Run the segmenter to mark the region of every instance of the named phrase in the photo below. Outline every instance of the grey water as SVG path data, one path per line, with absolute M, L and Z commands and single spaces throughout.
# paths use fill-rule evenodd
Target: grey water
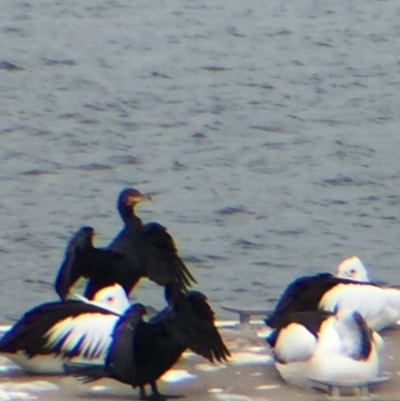
M 328 0 L 272 1 L 152 0 L 90 0 L 50 1 L 2 0 L 0 10 L 0 225 L 0 322 L 10 322 L 38 303 L 56 299 L 52 285 L 69 236 L 82 225 L 92 225 L 98 233 L 97 247 L 106 245 L 122 226 L 114 206 L 119 191 L 128 185 L 153 195 L 153 202 L 142 205 L 137 214 L 145 221 L 156 221 L 166 226 L 178 245 L 180 254 L 199 282 L 198 288 L 208 296 L 219 316 L 230 316 L 220 308 L 223 304 L 270 309 L 285 286 L 298 275 L 333 270 L 344 257 L 358 255 L 370 268 L 372 278 L 399 285 L 400 125 L 400 4 L 392 1 Z M 144 280 L 133 295 L 156 307 L 163 305 L 161 288 Z

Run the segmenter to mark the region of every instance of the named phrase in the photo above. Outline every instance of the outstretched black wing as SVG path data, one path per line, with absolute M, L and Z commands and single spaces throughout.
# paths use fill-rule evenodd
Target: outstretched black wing
M 93 229 L 90 227 L 84 227 L 74 234 L 67 246 L 64 259 L 59 269 L 55 282 L 55 290 L 62 300 L 65 300 L 70 290 L 81 277 L 89 278 L 90 284 L 85 294 L 90 299 L 98 289 L 116 282 L 113 276 L 113 270 L 115 265 L 124 258 L 121 254 L 112 250 L 100 248 L 94 248 L 92 242 Z
M 215 315 L 206 298 L 203 294 L 197 291 L 190 291 L 186 294 L 186 298 L 190 306 L 190 310 L 178 318 L 180 322 L 180 329 L 186 338 L 188 343 L 188 347 L 194 352 L 206 358 L 211 362 L 217 361 L 222 362 L 226 361 L 230 355 L 230 353 L 215 325 Z
M 65 300 L 69 290 L 81 276 L 87 274 L 83 261 L 85 250 L 86 249 L 91 247 L 91 243 L 94 232 L 93 228 L 89 227 L 81 227 L 71 238 L 66 247 L 64 259 L 60 267 L 54 284 L 56 292 L 62 300 Z
M 193 276 L 180 258 L 172 236 L 168 233 L 166 228 L 157 223 L 149 223 L 145 225 L 143 238 L 146 251 L 147 269 L 149 279 L 163 286 L 172 281 L 177 281 L 182 289 L 186 289 L 197 282 Z

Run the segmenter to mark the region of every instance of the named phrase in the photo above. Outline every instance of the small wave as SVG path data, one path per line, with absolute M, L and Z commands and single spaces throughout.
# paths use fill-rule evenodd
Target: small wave
M 242 239 L 238 239 L 240 240 L 235 241 L 234 246 L 239 246 L 243 248 L 244 249 L 261 249 L 265 247 L 265 244 L 259 244 L 246 240 Z
M 113 168 L 112 166 L 101 164 L 95 163 L 91 163 L 89 164 L 84 164 L 79 166 L 78 169 L 86 171 L 97 171 L 112 170 Z
M 265 126 L 251 125 L 253 126 L 249 126 L 249 128 L 262 131 L 265 132 L 284 133 L 285 132 L 281 127 L 273 126 Z
M 246 209 L 243 207 L 233 207 L 229 206 L 222 209 L 217 210 L 217 214 L 224 216 L 228 216 L 243 213 L 247 213 Z
M 352 185 L 354 184 L 354 180 L 350 177 L 346 176 L 338 176 L 340 177 L 328 178 L 323 180 L 322 183 L 331 186 L 347 186 Z
M 233 70 L 230 68 L 219 66 L 204 66 L 206 67 L 201 67 L 201 69 L 212 72 L 221 72 L 229 71 Z
M 45 65 L 50 66 L 73 66 L 77 65 L 77 62 L 75 60 L 67 59 L 54 59 L 44 58 L 44 61 Z
M 204 263 L 205 261 L 205 260 L 198 257 L 191 255 L 187 255 L 189 256 L 182 256 L 182 260 L 186 263 L 195 263 L 193 264 L 200 263 Z
M 30 169 L 32 170 L 27 170 L 19 173 L 20 175 L 29 176 L 38 176 L 55 174 L 56 173 L 47 170 L 37 169 Z
M 8 61 L 0 61 L 0 69 L 14 72 L 18 71 L 22 71 L 25 69 L 13 63 Z
M 141 164 L 141 159 L 137 157 L 130 155 L 122 155 L 120 156 L 113 156 L 108 159 L 114 164 L 123 165 L 137 165 Z

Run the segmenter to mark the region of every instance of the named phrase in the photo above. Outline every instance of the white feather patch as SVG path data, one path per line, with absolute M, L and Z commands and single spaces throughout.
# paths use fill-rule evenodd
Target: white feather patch
M 101 307 L 104 307 L 104 304 L 108 306 L 110 310 L 118 312 L 119 314 L 123 314 L 130 306 L 129 300 L 123 288 L 118 284 L 113 285 L 102 289 L 97 292 L 92 299 L 92 303 Z
M 88 304 L 91 304 L 107 310 L 119 315 L 122 315 L 130 306 L 129 300 L 125 292 L 122 287 L 118 284 L 114 284 L 114 285 L 106 287 L 96 292 L 91 300 L 79 294 L 74 294 L 69 298 L 79 300 Z
M 388 298 L 383 289 L 379 287 L 371 285 L 363 285 L 355 283 L 353 284 L 338 284 L 326 293 L 321 300 L 319 304 L 319 308 L 329 311 L 334 311 L 338 308 L 340 310 L 354 310 L 360 313 L 364 318 L 372 329 L 378 330 L 386 325 L 390 324 L 390 320 L 394 324 L 398 317 L 396 318 L 390 316 L 390 311 L 388 311 Z
M 358 257 L 353 256 L 344 260 L 339 264 L 337 268 L 336 275 L 338 277 L 355 280 L 356 281 L 360 281 L 369 282 L 370 280 L 368 276 L 368 273 L 364 265 Z
M 335 353 L 342 353 L 345 346 L 344 342 L 342 338 L 345 337 L 346 331 L 347 329 L 345 323 L 342 321 L 338 321 L 335 316 L 331 316 L 323 321 L 319 329 L 318 349 L 324 349 L 327 354 L 328 352 Z
M 305 361 L 312 357 L 316 347 L 317 343 L 316 337 L 300 324 L 292 323 L 280 330 L 274 349 L 275 354 L 279 360 L 286 362 Z
M 103 359 L 111 342 L 111 338 L 114 328 L 119 316 L 97 313 L 86 313 L 80 315 L 62 320 L 52 327 L 45 335 L 47 339 L 47 347 L 50 349 L 61 343 L 61 352 L 67 352 L 71 351 L 79 345 L 80 355 L 84 360 L 93 359 Z

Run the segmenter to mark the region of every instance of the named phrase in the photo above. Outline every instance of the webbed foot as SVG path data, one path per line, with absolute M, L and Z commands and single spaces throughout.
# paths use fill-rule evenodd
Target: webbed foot
M 140 398 L 149 401 L 164 401 L 172 399 L 177 399 L 186 397 L 183 395 L 179 395 L 163 394 L 159 393 L 155 394 L 152 393 L 151 395 L 147 396 L 145 397 L 147 398 Z
M 161 394 L 158 389 L 156 383 L 151 383 L 150 385 L 152 391 L 150 395 L 147 395 L 143 385 L 140 388 L 140 398 L 141 400 L 154 401 L 161 401 L 171 399 L 185 398 L 184 397 L 183 395 L 179 395 Z

